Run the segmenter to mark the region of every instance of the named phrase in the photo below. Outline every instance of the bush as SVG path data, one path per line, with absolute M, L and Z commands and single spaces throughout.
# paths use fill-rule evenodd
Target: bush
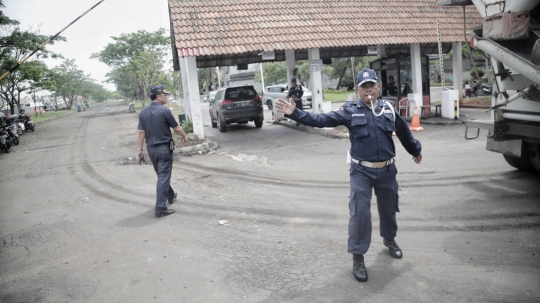
M 193 125 L 192 121 L 188 118 L 180 124 L 183 130 L 186 134 L 194 132 L 193 131 Z
M 481 78 L 485 73 L 485 71 L 481 68 L 477 67 L 479 68 L 474 69 L 476 68 L 471 69 L 469 72 L 472 78 L 477 79 L 477 75 L 475 74 L 478 74 L 478 77 Z

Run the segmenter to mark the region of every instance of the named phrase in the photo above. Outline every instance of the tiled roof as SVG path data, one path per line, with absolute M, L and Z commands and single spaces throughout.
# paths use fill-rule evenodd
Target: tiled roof
M 463 7 L 435 7 L 435 0 L 389 0 L 367 1 L 331 0 L 169 0 L 169 4 L 174 31 L 174 37 L 179 56 L 210 56 L 290 49 L 350 47 L 354 46 L 423 43 L 437 43 L 435 19 L 439 18 L 443 42 L 464 42 L 463 19 Z M 471 30 L 472 26 L 481 24 L 481 17 L 472 5 L 467 8 L 467 31 Z

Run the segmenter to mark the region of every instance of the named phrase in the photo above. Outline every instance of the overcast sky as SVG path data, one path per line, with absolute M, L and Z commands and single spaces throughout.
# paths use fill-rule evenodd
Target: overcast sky
M 71 26 L 62 33 L 68 42 L 59 42 L 45 47 L 51 50 L 60 53 L 67 59 L 74 59 L 79 68 L 100 82 L 105 80 L 105 75 L 109 70 L 108 66 L 95 59 L 90 59 L 91 54 L 103 50 L 106 45 L 113 42 L 110 36 L 118 36 L 123 33 L 131 33 L 139 30 L 154 31 L 164 27 L 168 35 L 170 27 L 168 12 L 168 0 L 106 0 Z M 21 29 L 40 28 L 40 34 L 51 36 L 58 32 L 98 2 L 100 0 L 3 0 L 5 8 L 1 8 L 7 16 L 20 22 Z M 60 64 L 63 60 L 52 60 L 45 60 L 50 68 Z M 109 90 L 115 90 L 114 86 L 104 84 Z

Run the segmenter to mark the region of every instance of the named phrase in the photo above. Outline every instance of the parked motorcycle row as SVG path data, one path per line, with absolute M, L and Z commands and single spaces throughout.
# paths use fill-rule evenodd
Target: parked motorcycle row
M 468 82 L 469 81 L 465 81 L 463 85 L 463 91 L 464 97 L 471 98 L 476 98 L 480 96 L 488 96 L 492 94 L 493 90 L 492 84 L 486 82 L 480 83 L 476 80 L 474 80 L 474 83 L 472 87 Z
M 9 154 L 11 146 L 15 145 L 19 145 L 20 141 L 19 138 L 23 133 L 25 131 L 34 131 L 35 129 L 34 124 L 29 115 L 24 113 L 24 110 L 21 110 L 19 116 L 12 116 L 8 115 L 6 116 L 2 113 L 0 113 L 0 150 Z

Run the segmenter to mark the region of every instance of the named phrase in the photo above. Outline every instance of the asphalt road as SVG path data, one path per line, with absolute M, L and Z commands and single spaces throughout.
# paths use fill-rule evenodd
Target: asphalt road
M 178 158 L 173 166 L 173 187 L 179 191 L 177 202 L 171 206 L 178 213 L 158 219 L 153 217 L 156 177 L 151 165 L 131 165 L 127 158 L 136 156 L 137 115 L 127 113 L 127 104 L 111 103 L 89 111 L 38 124 L 35 133 L 26 133 L 10 154 L 0 154 L 0 270 L 0 302 L 396 302 L 540 302 L 540 220 L 540 177 L 536 174 L 518 171 L 506 164 L 501 155 L 485 151 L 485 132 L 478 140 L 465 141 L 463 125 L 423 125 L 426 131 L 414 134 L 423 144 L 423 163 L 417 166 L 396 139 L 400 189 L 399 231 L 396 240 L 403 250 L 404 258 L 398 261 L 390 257 L 378 233 L 378 215 L 374 204 L 372 245 L 365 258 L 370 280 L 361 284 L 352 277 L 352 257 L 347 252 L 348 197 L 349 193 L 348 169 L 345 159 L 348 142 L 266 123 L 258 130 L 253 123 L 231 126 L 226 134 L 205 126 L 205 135 L 221 145 L 215 154 Z M 205 124 L 209 125 L 207 103 L 202 108 Z

